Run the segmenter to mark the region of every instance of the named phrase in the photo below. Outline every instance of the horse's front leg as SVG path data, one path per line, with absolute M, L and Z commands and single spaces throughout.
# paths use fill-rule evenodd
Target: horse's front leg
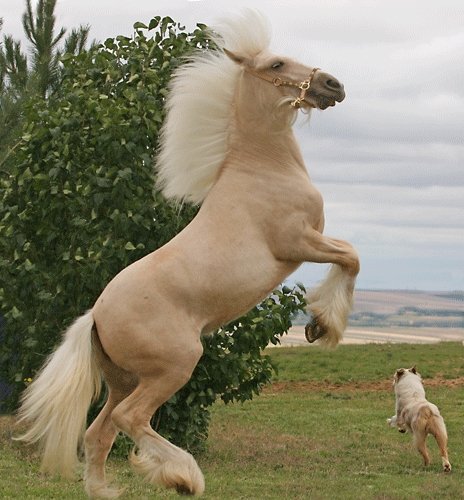
M 338 264 L 334 264 L 330 269 L 325 279 L 314 289 L 307 295 L 308 307 L 312 314 L 312 319 L 305 327 L 305 335 L 307 340 L 311 343 L 319 339 L 321 342 L 330 346 L 334 346 L 338 344 L 342 338 L 347 325 L 352 308 L 354 287 L 356 275 L 350 274 L 345 268 Z
M 353 296 L 355 281 L 360 268 L 358 254 L 349 243 L 342 240 L 326 237 L 313 228 L 306 228 L 294 241 L 292 248 L 287 250 L 289 260 L 293 260 L 301 262 L 332 263 L 333 265 L 322 283 L 307 295 L 308 307 L 312 314 L 312 320 L 306 325 L 305 334 L 308 341 L 313 342 L 318 339 L 327 345 L 334 346 L 341 340 L 352 308 Z

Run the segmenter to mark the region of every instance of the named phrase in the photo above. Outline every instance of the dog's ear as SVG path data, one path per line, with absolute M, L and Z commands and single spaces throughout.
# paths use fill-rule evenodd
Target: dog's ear
M 413 366 L 413 367 L 408 370 L 414 374 L 417 374 L 416 365 Z
M 404 374 L 405 372 L 405 369 L 403 368 L 397 370 L 395 376 L 398 381 Z

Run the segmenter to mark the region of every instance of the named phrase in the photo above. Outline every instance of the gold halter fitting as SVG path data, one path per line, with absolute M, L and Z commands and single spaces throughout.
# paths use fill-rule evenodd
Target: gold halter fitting
M 279 77 L 271 77 L 267 75 L 257 72 L 251 69 L 244 69 L 249 73 L 254 76 L 271 83 L 277 87 L 283 86 L 296 87 L 300 89 L 300 93 L 299 97 L 295 98 L 290 104 L 293 108 L 297 109 L 301 108 L 302 102 L 304 101 L 306 94 L 310 88 L 313 79 L 315 74 L 321 68 L 317 68 L 317 67 L 312 69 L 311 73 L 307 79 L 298 83 L 290 81 L 283 80 Z M 306 102 L 306 104 L 312 107 L 316 107 L 310 103 Z

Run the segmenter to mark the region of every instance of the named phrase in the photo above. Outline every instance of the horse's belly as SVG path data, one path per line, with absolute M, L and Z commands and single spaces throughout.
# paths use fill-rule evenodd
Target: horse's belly
M 202 328 L 202 333 L 207 333 L 244 314 L 266 297 L 292 272 L 299 266 L 277 261 L 269 254 L 257 257 L 231 259 L 226 266 L 219 263 L 205 267 L 201 266 L 193 274 L 190 281 L 196 284 L 186 300 L 191 311 L 196 317 L 201 318 Z
M 181 236 L 120 272 L 109 284 L 102 293 L 93 308 L 95 319 L 103 347 L 113 360 L 121 365 L 120 353 L 113 348 L 119 345 L 131 345 L 138 353 L 150 338 L 157 342 L 190 332 L 197 336 L 210 332 L 244 314 L 268 295 L 298 266 L 276 260 L 265 243 L 256 239 L 248 241 L 246 245 L 235 242 L 221 247 L 214 246 L 207 233 L 202 237 L 186 242 Z

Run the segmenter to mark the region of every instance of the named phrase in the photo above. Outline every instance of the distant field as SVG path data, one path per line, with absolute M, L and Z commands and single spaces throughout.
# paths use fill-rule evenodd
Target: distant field
M 403 327 L 391 326 L 387 327 L 379 326 L 349 326 L 345 332 L 341 344 L 393 343 L 405 343 L 412 344 L 435 343 L 445 341 L 460 342 L 464 342 L 464 328 L 417 327 Z M 290 330 L 287 335 L 284 335 L 281 340 L 281 346 L 309 346 L 304 335 L 304 326 L 300 325 L 295 325 Z
M 464 329 L 464 292 L 460 291 L 452 292 L 436 292 L 393 290 L 361 290 L 355 290 L 353 311 L 350 317 L 349 326 L 353 328 L 362 327 L 389 327 L 402 328 L 406 327 L 419 328 L 459 328 Z M 301 315 L 295 320 L 294 325 L 302 325 L 308 320 L 308 316 Z
M 464 328 L 464 295 L 460 292 L 447 293 L 433 292 L 387 291 L 374 291 L 360 290 L 355 292 L 354 309 L 350 319 L 350 326 L 391 327 Z
M 464 292 L 437 292 L 415 291 L 393 290 L 355 290 L 353 313 L 361 313 L 394 314 L 399 310 L 406 307 L 413 307 L 423 309 L 442 311 L 448 310 L 452 311 L 461 312 L 464 316 Z

